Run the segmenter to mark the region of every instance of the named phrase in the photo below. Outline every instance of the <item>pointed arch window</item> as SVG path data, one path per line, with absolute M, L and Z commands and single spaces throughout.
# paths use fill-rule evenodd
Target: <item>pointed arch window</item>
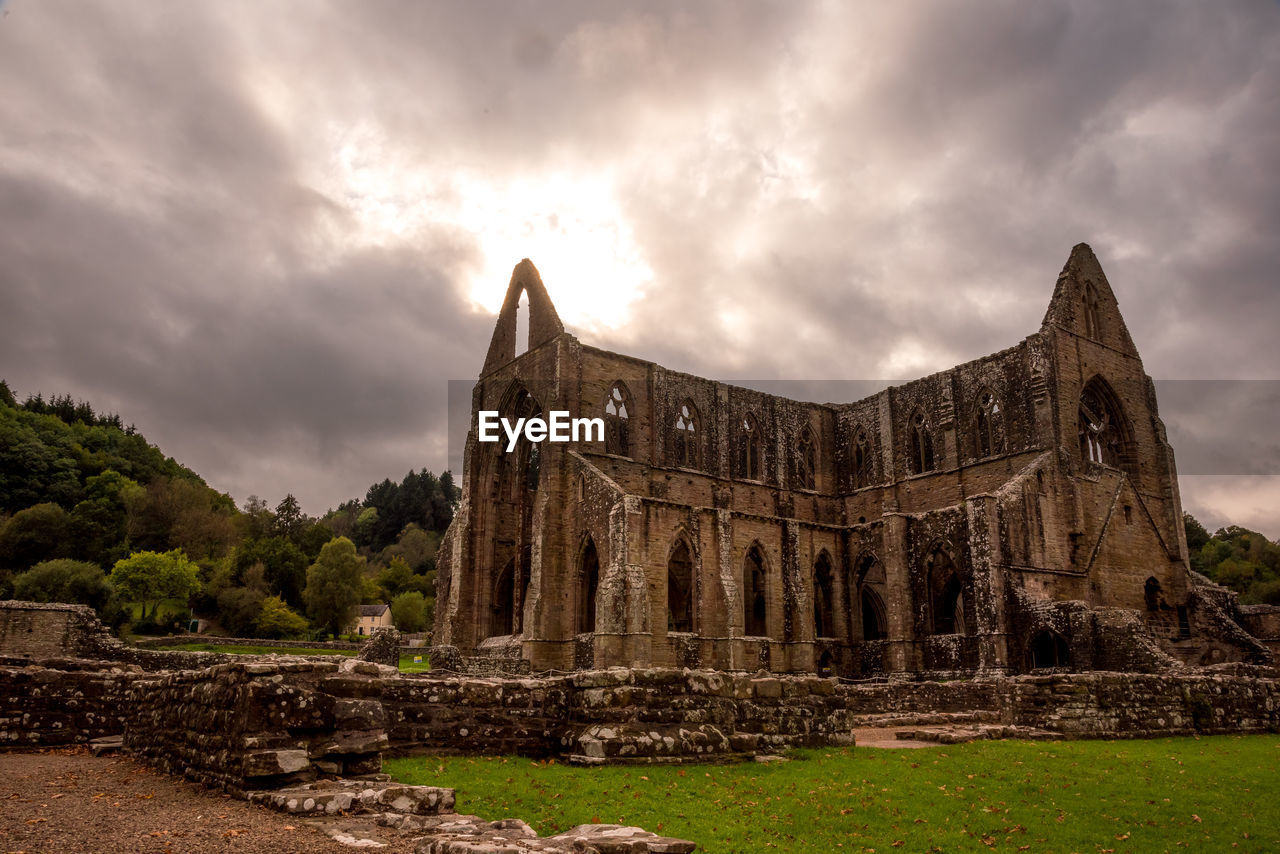
M 668 632 L 692 632 L 694 608 L 693 601 L 693 566 L 689 547 L 685 540 L 681 539 L 677 543 L 668 561 L 668 583 L 667 588 Z
M 514 559 L 508 561 L 497 577 L 493 588 L 490 635 L 509 635 L 516 633 L 515 618 L 517 605 L 515 601 L 515 581 L 516 569 Z
M 816 488 L 817 453 L 815 440 L 811 429 L 806 425 L 800 433 L 797 446 L 797 458 L 798 486 L 803 489 L 812 490 Z
M 1086 385 L 1081 395 L 1078 414 L 1078 434 L 1081 457 L 1086 464 L 1109 466 L 1122 469 L 1136 478 L 1137 469 L 1132 451 L 1128 423 L 1112 390 L 1101 378 L 1096 377 Z
M 588 537 L 582 553 L 579 576 L 580 584 L 579 618 L 578 623 L 581 633 L 594 632 L 596 627 L 596 604 L 599 580 L 599 565 L 598 554 L 593 539 Z
M 1096 340 L 1101 338 L 1101 328 L 1099 318 L 1099 302 L 1096 290 L 1091 282 L 1086 282 L 1083 295 L 1083 308 L 1084 334 L 1088 337 Z
M 834 623 L 834 590 L 833 575 L 830 560 L 824 552 L 815 563 L 813 581 L 814 624 L 814 637 L 833 637 L 835 632 Z
M 863 587 L 859 596 L 862 618 L 862 640 L 867 641 L 881 640 L 887 638 L 887 624 L 883 602 L 878 594 L 872 588 Z
M 692 401 L 686 400 L 680 406 L 674 426 L 675 460 L 677 467 L 698 468 L 699 462 L 699 452 L 700 428 L 697 410 Z
M 768 635 L 767 620 L 768 605 L 767 600 L 767 577 L 763 556 L 758 546 L 753 546 L 748 552 L 744 567 L 744 632 L 746 636 L 761 637 Z
M 984 458 L 1004 453 L 1006 444 L 1005 437 L 1004 412 L 998 397 L 989 389 L 985 389 L 978 394 L 974 425 L 976 458 Z
M 935 468 L 935 461 L 934 448 L 931 430 L 927 420 L 922 412 L 916 411 L 911 419 L 909 429 L 910 451 L 910 457 L 909 461 L 911 472 L 915 474 L 931 471 Z
M 941 545 L 934 545 L 925 562 L 932 622 L 932 634 L 966 634 L 963 589 L 958 571 L 949 553 Z
M 631 398 L 625 384 L 620 381 L 613 383 L 605 408 L 605 452 L 623 456 L 630 456 L 629 433 L 629 424 L 633 407 Z
M 865 432 L 861 427 L 856 430 L 853 446 L 853 472 L 854 488 L 860 488 L 870 485 L 872 481 L 872 461 L 870 445 Z
M 747 413 L 742 420 L 740 427 L 741 434 L 738 449 L 738 470 L 741 477 L 748 480 L 762 480 L 761 449 L 762 442 L 759 425 L 753 414 Z

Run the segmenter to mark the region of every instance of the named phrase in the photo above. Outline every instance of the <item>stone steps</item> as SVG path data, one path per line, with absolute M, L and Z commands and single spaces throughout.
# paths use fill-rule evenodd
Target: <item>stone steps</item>
M 992 724 L 1000 722 L 1000 713 L 995 710 L 970 710 L 959 712 L 898 712 L 857 715 L 853 717 L 855 728 L 884 728 L 941 725 Z
M 1004 725 L 984 725 L 973 726 L 952 726 L 897 730 L 894 734 L 897 740 L 922 741 L 948 745 L 987 739 L 1060 740 L 1064 737 L 1058 733 L 1028 727 Z

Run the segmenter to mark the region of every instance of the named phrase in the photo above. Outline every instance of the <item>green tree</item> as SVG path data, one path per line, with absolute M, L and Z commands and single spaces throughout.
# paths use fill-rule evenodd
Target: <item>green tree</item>
M 20 600 L 39 602 L 56 602 L 89 605 L 102 614 L 115 593 L 102 568 L 92 563 L 68 559 L 56 559 L 40 563 L 14 579 L 14 596 Z
M 259 589 L 246 587 L 231 587 L 223 590 L 217 597 L 217 620 L 229 634 L 236 637 L 253 637 L 256 631 L 258 619 L 261 613 L 263 604 L 268 597 Z
M 162 600 L 175 598 L 185 600 L 199 590 L 198 567 L 188 559 L 181 550 L 176 549 L 163 553 L 148 551 L 137 552 L 117 562 L 110 575 L 110 581 L 123 597 L 142 603 L 142 619 L 148 616 L 148 604 L 151 604 L 151 616 L 155 617 L 155 608 Z
M 382 598 L 390 600 L 411 588 L 417 577 L 404 559 L 397 556 L 392 559 L 389 565 L 378 574 L 376 581 L 382 592 Z
M 264 578 L 270 591 L 279 595 L 292 607 L 302 604 L 302 590 L 305 585 L 308 562 L 306 555 L 291 541 L 279 536 L 244 541 L 237 547 L 233 564 L 237 578 L 242 580 L 244 572 L 250 567 L 260 563 L 264 568 Z
M 325 544 L 341 533 L 332 529 L 326 524 L 322 522 L 312 522 L 305 527 L 297 544 L 301 550 L 306 555 L 308 564 L 314 561 Z
M 271 596 L 262 600 L 259 612 L 255 622 L 258 637 L 272 639 L 303 637 L 309 627 L 307 620 L 295 612 L 278 596 Z
M 352 541 L 343 536 L 332 540 L 323 547 L 317 560 L 308 570 L 304 599 L 308 614 L 316 625 L 324 627 L 335 637 L 355 621 L 356 610 L 361 601 L 366 559 L 358 554 Z
M 69 515 L 62 507 L 52 503 L 43 503 L 18 511 L 0 529 L 0 565 L 17 570 L 25 570 L 42 561 L 68 556 L 68 545 L 71 539 L 71 527 Z
M 1184 512 L 1183 516 L 1184 528 L 1189 552 L 1193 554 L 1199 551 L 1210 538 L 1208 531 L 1195 518 L 1192 514 Z
M 410 633 L 423 631 L 426 626 L 426 604 L 425 597 L 419 591 L 410 591 L 397 596 L 392 600 L 391 609 L 394 624 L 400 631 Z
M 275 516 L 272 527 L 275 535 L 287 539 L 296 545 L 298 545 L 309 521 L 302 511 L 296 498 L 290 493 L 279 503 L 275 510 Z

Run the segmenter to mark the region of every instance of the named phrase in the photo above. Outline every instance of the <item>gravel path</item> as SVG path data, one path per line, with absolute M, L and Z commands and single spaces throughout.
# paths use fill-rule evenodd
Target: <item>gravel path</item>
M 370 850 L 392 854 L 411 854 L 414 846 L 408 838 L 385 838 L 386 848 L 359 849 L 341 845 L 307 822 L 224 796 L 152 770 L 126 757 L 94 757 L 82 750 L 54 750 L 36 753 L 0 753 L 0 852 L 29 854 L 99 852 L 194 852 L 253 852 L 257 854 L 331 854 Z

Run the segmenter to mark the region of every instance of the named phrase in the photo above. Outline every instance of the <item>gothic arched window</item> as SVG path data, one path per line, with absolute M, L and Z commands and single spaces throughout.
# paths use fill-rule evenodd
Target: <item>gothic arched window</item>
M 797 461 L 798 483 L 800 488 L 812 490 L 816 488 L 817 450 L 813 434 L 810 428 L 807 426 L 802 429 L 798 440 L 797 451 Z
M 697 468 L 699 464 L 699 426 L 697 409 L 691 401 L 687 400 L 681 404 L 674 426 L 675 460 L 677 467 Z
M 738 449 L 738 470 L 741 477 L 750 480 L 762 480 L 761 449 L 761 436 L 758 423 L 752 413 L 747 413 L 740 424 L 741 434 Z
M 629 422 L 633 408 L 628 390 L 622 381 L 613 383 L 605 408 L 605 452 L 630 457 L 629 440 Z
M 593 540 L 588 536 L 580 562 L 580 573 L 579 632 L 594 632 L 596 625 L 596 603 L 599 579 L 599 565 L 598 554 Z
M 870 485 L 872 481 L 872 460 L 870 446 L 865 431 L 858 427 L 853 444 L 853 484 L 855 489 Z
M 933 470 L 935 466 L 934 448 L 932 436 L 929 425 L 923 413 L 918 410 L 912 417 L 910 423 L 910 458 L 909 462 L 912 473 L 917 474 Z
M 768 635 L 767 620 L 767 578 L 763 556 L 758 546 L 753 546 L 748 552 L 744 567 L 744 632 L 746 636 L 760 637 Z
M 935 545 L 930 551 L 925 562 L 932 623 L 931 629 L 933 634 L 967 634 L 965 624 L 963 589 L 958 571 L 948 552 L 940 545 Z
M 979 395 L 976 409 L 974 429 L 975 435 L 975 450 L 977 458 L 983 458 L 1003 453 L 1005 449 L 1004 413 L 999 400 L 991 390 L 985 388 Z
M 815 637 L 834 637 L 834 593 L 833 574 L 829 558 L 825 552 L 819 558 L 814 568 L 813 584 L 814 630 Z
M 668 585 L 667 590 L 668 632 L 692 632 L 694 611 L 693 600 L 693 565 L 689 547 L 685 540 L 681 539 L 677 543 L 668 561 Z
M 1084 335 L 1095 340 L 1101 338 L 1101 328 L 1099 318 L 1099 303 L 1097 293 L 1091 282 L 1086 282 L 1083 297 L 1083 307 Z
M 1094 377 L 1082 391 L 1078 414 L 1078 434 L 1081 457 L 1086 464 L 1103 465 L 1123 469 L 1132 476 L 1137 476 L 1137 466 L 1132 454 L 1129 427 L 1113 391 L 1100 377 Z

